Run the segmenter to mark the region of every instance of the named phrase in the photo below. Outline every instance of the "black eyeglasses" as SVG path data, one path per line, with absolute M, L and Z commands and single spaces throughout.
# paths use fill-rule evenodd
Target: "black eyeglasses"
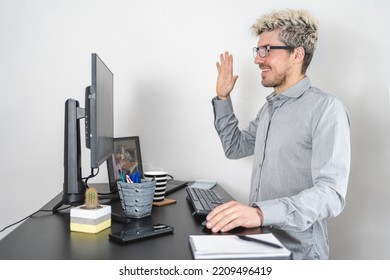
M 263 45 L 265 46 L 254 47 L 253 50 L 253 56 L 256 60 L 257 55 L 258 55 L 262 58 L 268 56 L 269 50 L 274 49 L 279 49 L 290 50 L 295 48 L 291 46 L 277 46 Z

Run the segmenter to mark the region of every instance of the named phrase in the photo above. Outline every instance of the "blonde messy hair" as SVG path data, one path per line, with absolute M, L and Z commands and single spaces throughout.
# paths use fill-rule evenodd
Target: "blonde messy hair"
M 317 30 L 318 22 L 308 14 L 310 13 L 303 10 L 296 10 L 286 9 L 288 10 L 275 11 L 269 14 L 267 14 L 261 17 L 253 24 L 252 29 L 255 35 L 259 36 L 264 32 L 279 30 L 279 39 L 286 45 L 294 47 L 303 47 L 305 51 L 305 55 L 302 68 L 302 73 L 305 73 L 311 61 L 315 50 L 318 37 Z

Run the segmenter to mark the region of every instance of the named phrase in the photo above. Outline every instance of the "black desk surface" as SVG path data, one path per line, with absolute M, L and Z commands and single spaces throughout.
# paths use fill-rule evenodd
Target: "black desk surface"
M 70 209 L 54 214 L 41 212 L 30 218 L 0 241 L 0 259 L 36 259 L 40 260 L 47 259 L 101 259 L 108 260 L 123 259 L 156 260 L 193 259 L 189 244 L 189 235 L 198 234 L 211 234 L 200 225 L 204 218 L 192 216 L 192 210 L 190 204 L 186 201 L 187 194 L 184 188 L 168 195 L 168 198 L 175 199 L 176 203 L 171 205 L 160 207 L 153 206 L 152 215 L 141 219 L 132 219 L 131 223 L 126 225 L 112 221 L 111 227 L 96 234 L 70 232 Z M 174 227 L 174 233 L 125 245 L 119 244 L 109 241 L 108 233 L 119 231 L 127 226 L 138 226 L 161 223 Z M 119 199 L 102 201 L 101 204 L 111 204 L 113 212 L 118 213 L 122 212 Z M 61 193 L 42 208 L 50 210 L 61 200 Z M 232 198 L 220 186 L 215 187 L 228 198 Z M 250 233 L 259 233 L 260 229 L 253 229 Z

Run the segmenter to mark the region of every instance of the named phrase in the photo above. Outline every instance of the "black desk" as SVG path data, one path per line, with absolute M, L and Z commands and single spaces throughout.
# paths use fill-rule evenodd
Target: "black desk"
M 169 195 L 168 198 L 177 200 L 176 204 L 160 207 L 153 207 L 151 216 L 140 219 L 132 219 L 131 226 L 150 224 L 163 223 L 174 227 L 174 233 L 126 245 L 119 244 L 109 241 L 108 235 L 112 232 L 121 230 L 125 225 L 112 221 L 111 227 L 96 234 L 79 233 L 70 231 L 70 209 L 54 214 L 41 212 L 26 221 L 0 241 L 0 259 L 52 259 L 56 260 L 63 259 L 101 259 L 108 260 L 123 259 L 156 260 L 193 259 L 188 240 L 190 234 L 211 234 L 201 226 L 202 218 L 191 216 L 192 210 L 186 199 L 187 194 L 184 188 Z M 102 204 L 111 204 L 113 212 L 120 213 L 121 208 L 119 199 L 102 201 Z M 50 210 L 61 200 L 61 193 L 42 208 Z M 215 187 L 228 198 L 232 197 L 220 187 Z M 261 229 L 253 229 L 250 233 L 259 233 Z

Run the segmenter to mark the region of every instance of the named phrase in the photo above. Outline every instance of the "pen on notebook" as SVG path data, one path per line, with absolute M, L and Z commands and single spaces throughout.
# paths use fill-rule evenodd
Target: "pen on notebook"
M 272 243 L 258 239 L 254 238 L 244 235 L 235 235 L 239 238 L 246 241 L 250 241 L 255 242 L 272 247 L 277 248 L 283 248 L 283 247 L 277 244 Z

